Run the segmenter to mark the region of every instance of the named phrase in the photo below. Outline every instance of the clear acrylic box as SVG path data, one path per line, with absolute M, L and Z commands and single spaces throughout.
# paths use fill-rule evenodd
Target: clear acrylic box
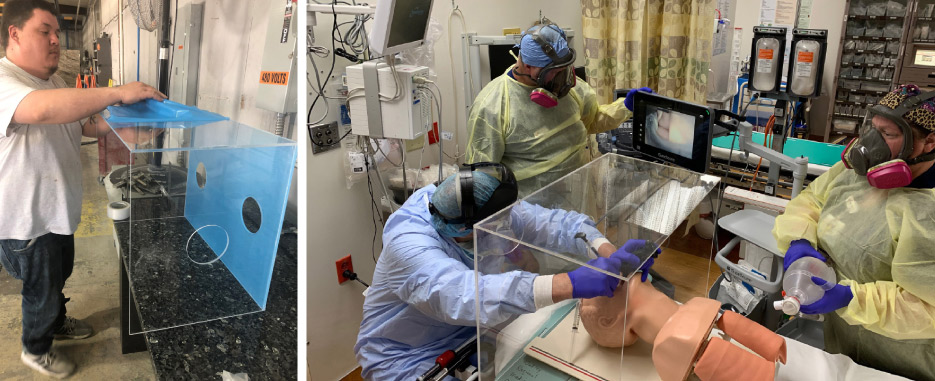
M 479 277 L 521 271 L 544 275 L 565 273 L 588 264 L 587 247 L 582 239 L 574 237 L 587 230 L 567 224 L 569 212 L 587 215 L 599 232 L 618 248 L 629 239 L 643 239 L 660 246 L 719 183 L 717 177 L 613 154 L 606 154 L 475 225 L 475 275 Z M 653 348 L 649 343 L 641 343 L 620 349 L 612 349 L 596 346 L 580 325 L 577 333 L 571 333 L 578 300 L 573 299 L 527 314 L 511 313 L 515 308 L 502 304 L 503 315 L 477 317 L 480 378 L 484 380 L 564 380 L 571 376 L 581 379 L 603 379 L 614 380 L 659 378 L 646 354 Z M 664 258 L 662 253 L 651 268 L 674 284 L 674 297 L 679 303 L 704 294 L 712 279 L 706 280 L 703 288 L 683 287 L 677 268 L 671 266 L 675 258 Z M 501 295 L 488 295 L 479 282 L 476 297 L 480 306 L 501 306 Z M 639 282 L 638 263 L 623 266 L 622 274 L 610 274 L 625 282 Z M 581 241 L 581 245 L 571 253 L 550 250 L 558 239 Z M 696 258 L 695 265 L 711 272 L 710 258 Z M 546 231 L 559 231 L 559 238 L 551 237 L 532 227 L 547 227 Z M 636 254 L 644 263 L 654 252 L 651 248 Z M 601 373 L 596 368 L 612 369 Z M 624 282 L 617 290 L 627 289 Z M 543 214 L 541 207 L 552 211 Z
M 135 305 L 141 325 L 130 324 L 130 334 L 136 334 L 258 312 L 265 308 L 297 153 L 294 141 L 217 116 L 206 118 L 181 112 L 166 120 L 160 116 L 135 120 L 131 111 L 129 118 L 106 118 L 112 129 L 108 138 L 118 137 L 129 151 L 128 165 L 117 166 L 103 179 L 111 202 L 121 200 L 130 203 L 129 219 L 114 221 L 115 233 L 131 289 L 127 306 Z

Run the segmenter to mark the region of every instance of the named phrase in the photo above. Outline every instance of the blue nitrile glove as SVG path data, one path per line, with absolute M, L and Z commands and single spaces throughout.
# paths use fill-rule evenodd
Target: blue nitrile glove
M 661 253 L 661 248 L 655 247 L 655 245 L 645 240 L 639 239 L 630 239 L 623 244 L 616 252 L 611 255 L 611 258 L 618 258 L 625 264 L 630 264 L 631 268 L 637 266 L 640 261 L 640 252 L 646 250 L 646 251 L 655 249 L 653 254 L 637 269 L 642 272 L 641 281 L 645 282 L 649 275 L 649 268 L 654 264 L 654 260 L 657 255 Z
M 588 267 L 583 266 L 568 273 L 573 288 L 572 293 L 572 298 L 591 298 L 599 296 L 612 297 L 615 290 L 620 280 L 611 276 L 594 270 Z M 588 261 L 589 265 L 606 271 L 611 273 L 618 274 L 622 263 L 620 259 L 612 258 L 599 257 Z
M 792 242 L 783 259 L 783 270 L 786 271 L 791 264 L 802 257 L 808 256 L 816 258 L 826 262 L 825 257 L 812 247 L 810 242 L 805 239 L 800 239 Z
M 642 87 L 638 89 L 633 89 L 629 90 L 625 98 L 624 103 L 625 106 L 628 110 L 633 111 L 633 102 L 634 102 L 633 98 L 636 92 L 641 91 L 651 93 L 655 93 L 652 89 L 648 87 Z
M 849 286 L 837 284 L 830 289 L 825 291 L 824 296 L 817 301 L 811 304 L 801 306 L 800 311 L 804 314 L 822 314 L 832 312 L 847 306 L 853 298 L 853 294 Z M 828 282 L 819 277 L 814 276 L 810 279 L 817 285 L 822 286 Z

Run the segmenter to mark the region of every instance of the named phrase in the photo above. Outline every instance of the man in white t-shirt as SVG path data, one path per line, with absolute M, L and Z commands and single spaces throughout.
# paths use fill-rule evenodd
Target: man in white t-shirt
M 63 287 L 72 270 L 74 262 L 74 236 L 81 214 L 82 180 L 79 152 L 81 136 L 95 137 L 106 134 L 109 128 L 98 114 L 109 105 L 134 103 L 146 99 L 164 100 L 165 96 L 150 86 L 137 82 L 114 88 L 84 89 L 67 88 L 66 83 L 55 74 L 59 60 L 59 26 L 54 6 L 43 0 L 7 0 L 3 8 L 0 35 L 0 45 L 5 48 L 6 58 L 0 59 L 0 217 L 0 262 L 13 277 L 22 281 L 23 346 L 22 361 L 39 372 L 59 378 L 68 377 L 74 370 L 74 364 L 51 347 L 53 339 L 77 339 L 94 334 L 89 325 L 66 315 Z

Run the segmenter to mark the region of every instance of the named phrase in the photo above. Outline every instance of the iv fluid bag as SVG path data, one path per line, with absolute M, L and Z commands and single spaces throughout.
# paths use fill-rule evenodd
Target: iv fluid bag
M 814 93 L 817 85 L 816 80 L 820 68 L 817 61 L 820 54 L 821 47 L 818 41 L 810 40 L 799 40 L 796 45 L 793 52 L 794 64 L 792 78 L 790 79 L 792 93 L 799 95 L 810 95 Z
M 779 65 L 779 60 L 783 53 L 779 49 L 779 40 L 775 38 L 760 38 L 756 44 L 756 71 L 753 75 L 753 85 L 754 89 L 762 91 L 771 91 L 776 90 L 776 72 L 783 69 Z

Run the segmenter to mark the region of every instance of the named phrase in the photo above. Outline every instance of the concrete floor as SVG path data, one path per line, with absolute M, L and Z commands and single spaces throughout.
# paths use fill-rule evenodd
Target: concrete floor
M 82 221 L 75 235 L 76 247 L 76 261 L 73 274 L 66 283 L 64 294 L 72 300 L 68 304 L 68 314 L 79 319 L 84 319 L 96 330 L 95 335 L 88 339 L 71 341 L 56 341 L 54 345 L 75 362 L 78 367 L 71 380 L 154 380 L 155 376 L 149 352 L 121 355 L 119 321 L 119 277 L 117 255 L 113 242 L 112 224 L 106 215 L 107 201 L 103 186 L 98 184 L 98 165 L 97 144 L 90 144 L 81 147 L 84 193 Z M 48 379 L 20 362 L 22 321 L 21 312 L 21 283 L 3 270 L 0 274 L 0 380 Z

